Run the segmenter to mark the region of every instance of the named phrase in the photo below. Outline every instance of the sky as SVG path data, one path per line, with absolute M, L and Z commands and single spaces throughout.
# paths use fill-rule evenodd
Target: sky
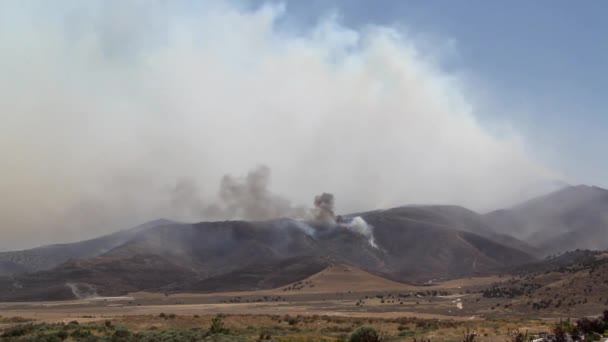
M 509 206 L 552 189 L 557 181 L 607 186 L 604 130 L 608 125 L 602 89 L 607 89 L 606 2 L 592 0 L 579 4 L 563 1 L 462 2 L 440 1 L 360 1 L 63 1 L 50 3 L 42 1 L 0 2 L 0 163 L 0 251 L 94 237 L 161 217 L 183 221 L 219 219 L 267 219 L 282 215 L 305 218 L 315 196 L 325 192 L 334 193 L 338 214 L 409 204 L 459 204 L 481 212 Z
M 440 0 L 420 1 L 402 1 L 380 0 L 370 6 L 368 1 L 356 0 L 329 1 L 315 0 L 302 2 L 294 0 L 287 2 L 288 25 L 304 27 L 318 20 L 319 16 L 330 11 L 337 13 L 343 22 L 354 27 L 377 24 L 401 26 L 423 35 L 451 42 L 454 50 L 445 67 L 466 74 L 483 87 L 484 96 L 490 96 L 494 108 L 477 112 L 478 119 L 490 127 L 497 122 L 506 122 L 524 136 L 535 157 L 558 169 L 571 181 L 608 187 L 608 159 L 600 157 L 608 148 L 608 140 L 604 138 L 608 122 L 607 100 L 605 94 L 608 84 L 608 44 L 605 37 L 608 33 L 608 4 L 604 1 L 588 1 L 577 3 L 565 0 L 552 1 L 548 0 L 532 1 L 518 0 L 505 2 L 497 1 L 469 0 L 464 2 Z

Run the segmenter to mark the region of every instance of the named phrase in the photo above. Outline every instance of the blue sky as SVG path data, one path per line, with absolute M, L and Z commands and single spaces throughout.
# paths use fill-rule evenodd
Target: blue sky
M 291 0 L 286 2 L 286 25 L 293 27 L 308 27 L 329 12 L 338 13 L 341 22 L 352 28 L 371 24 L 402 26 L 408 31 L 454 42 L 456 53 L 445 61 L 445 68 L 468 74 L 486 90 L 484 95 L 491 98 L 492 108 L 482 108 L 476 112 L 479 120 L 491 126 L 493 122 L 508 122 L 519 134 L 523 135 L 531 152 L 539 159 L 562 172 L 568 178 L 576 182 L 608 186 L 608 159 L 604 157 L 608 142 L 605 136 L 608 125 L 607 99 L 608 89 L 608 2 L 604 1 L 486 1 L 480 0 L 458 1 L 401 1 L 381 0 L 372 2 L 359 0 L 329 1 L 316 0 L 306 1 Z

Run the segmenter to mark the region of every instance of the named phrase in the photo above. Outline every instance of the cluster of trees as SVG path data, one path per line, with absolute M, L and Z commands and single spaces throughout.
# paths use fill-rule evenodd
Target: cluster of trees
M 226 300 L 222 300 L 219 302 L 224 303 L 252 303 L 273 302 L 285 302 L 287 298 L 280 296 L 265 296 L 257 298 L 247 299 L 245 299 L 240 296 L 236 296 Z
M 295 283 L 290 286 L 283 288 L 283 291 L 288 291 L 301 290 L 306 287 L 313 288 L 315 285 L 311 282 L 313 281 L 300 281 Z
M 529 296 L 542 286 L 542 285 L 534 283 L 522 283 L 517 286 L 511 286 L 503 287 L 495 286 L 482 290 L 482 296 L 486 298 L 513 298 L 526 295 Z
M 579 320 L 574 324 L 569 321 L 561 322 L 555 326 L 551 334 L 546 334 L 543 338 L 543 342 L 567 342 L 571 340 L 574 341 L 599 341 L 602 336 L 608 336 L 608 310 L 605 310 L 602 316 L 595 318 L 588 318 L 586 317 Z

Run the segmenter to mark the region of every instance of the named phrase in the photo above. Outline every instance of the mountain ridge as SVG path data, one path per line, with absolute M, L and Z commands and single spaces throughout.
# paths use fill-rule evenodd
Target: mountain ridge
M 103 295 L 119 295 L 131 291 L 190 291 L 201 292 L 231 290 L 237 291 L 272 288 L 307 278 L 324 267 L 337 264 L 349 265 L 368 273 L 394 281 L 418 284 L 434 279 L 445 279 L 487 274 L 538 261 L 539 256 L 562 248 L 576 246 L 589 247 L 591 242 L 604 243 L 604 226 L 595 224 L 608 213 L 608 190 L 581 185 L 569 187 L 527 201 L 513 207 L 481 215 L 464 207 L 452 205 L 413 205 L 350 214 L 339 217 L 337 223 L 302 221 L 284 218 L 266 221 L 226 221 L 182 223 L 161 220 L 80 243 L 50 246 L 31 250 L 34 255 L 40 251 L 67 248 L 41 266 L 33 256 L 34 264 L 7 262 L 6 253 L 0 253 L 0 268 L 13 273 L 8 277 L 0 278 L 0 300 L 55 298 L 68 299 L 74 296 L 74 286 Z

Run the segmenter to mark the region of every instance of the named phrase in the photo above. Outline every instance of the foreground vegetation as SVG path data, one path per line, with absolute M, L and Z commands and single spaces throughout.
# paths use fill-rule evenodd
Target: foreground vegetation
M 0 331 L 0 341 L 45 341 L 50 342 L 73 341 L 98 342 L 163 341 L 256 341 L 260 342 L 283 341 L 340 341 L 357 342 L 402 341 L 425 342 L 431 341 L 454 342 L 470 342 L 498 340 L 509 342 L 527 342 L 540 337 L 546 342 L 587 341 L 597 341 L 608 334 L 608 310 L 599 318 L 583 318 L 577 321 L 563 320 L 556 322 L 537 320 L 494 320 L 460 321 L 404 317 L 392 319 L 371 319 L 324 316 L 288 316 L 264 315 L 254 316 L 240 315 L 207 317 L 193 316 L 177 316 L 173 314 L 161 314 L 157 316 L 118 317 L 113 320 L 96 320 L 82 324 L 75 320 L 68 323 L 36 323 L 20 318 L 0 318 L 0 323 L 6 323 Z

